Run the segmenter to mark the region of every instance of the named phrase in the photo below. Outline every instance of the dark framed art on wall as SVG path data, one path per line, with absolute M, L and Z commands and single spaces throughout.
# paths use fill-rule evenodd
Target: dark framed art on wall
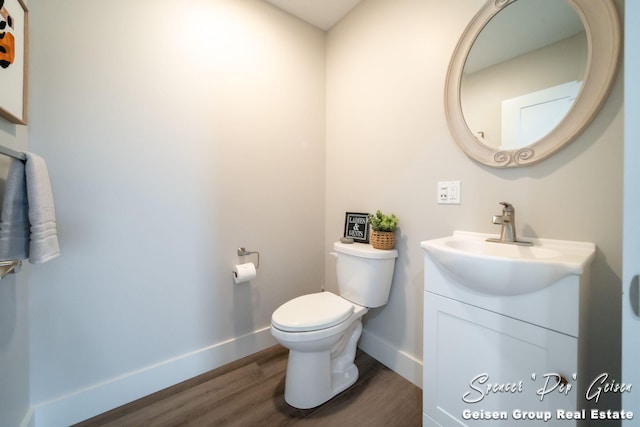
M 346 212 L 345 217 L 344 237 L 351 238 L 356 242 L 365 243 L 369 243 L 369 234 L 368 213 Z

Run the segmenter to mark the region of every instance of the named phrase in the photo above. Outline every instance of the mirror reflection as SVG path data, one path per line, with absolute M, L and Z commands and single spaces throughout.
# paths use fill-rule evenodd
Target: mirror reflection
M 460 102 L 465 122 L 477 140 L 489 147 L 499 150 L 519 149 L 540 140 L 559 124 L 571 108 L 580 91 L 585 74 L 588 56 L 588 44 L 583 23 L 573 7 L 563 0 L 517 0 L 508 5 L 493 17 L 482 30 L 474 42 L 465 62 L 460 85 Z

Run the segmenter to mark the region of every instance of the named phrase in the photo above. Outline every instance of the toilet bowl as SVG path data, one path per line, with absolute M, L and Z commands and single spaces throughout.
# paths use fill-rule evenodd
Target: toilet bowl
M 347 245 L 337 242 L 334 246 L 337 263 L 336 268 L 341 296 L 330 292 L 313 293 L 292 299 L 275 310 L 272 316 L 271 333 L 289 352 L 285 385 L 285 400 L 292 406 L 302 409 L 309 409 L 320 405 L 351 386 L 358 379 L 358 370 L 354 363 L 358 340 L 362 332 L 362 318 L 369 308 L 386 305 L 392 280 L 394 264 L 398 253 L 394 250 L 377 250 L 366 244 Z
M 358 379 L 358 370 L 354 363 L 357 343 L 362 330 L 361 318 L 367 312 L 367 308 L 352 303 L 330 292 L 323 292 L 301 296 L 286 303 L 273 313 L 271 330 L 273 335 L 282 345 L 290 350 L 289 354 L 285 384 L 285 400 L 292 406 L 303 409 L 316 407 L 352 385 Z M 302 324 L 292 320 L 295 315 L 306 320 Z M 309 315 L 300 317 L 301 312 Z

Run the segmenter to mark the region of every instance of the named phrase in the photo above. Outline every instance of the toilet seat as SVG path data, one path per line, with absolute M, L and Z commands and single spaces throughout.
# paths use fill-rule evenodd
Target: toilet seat
M 321 292 L 302 296 L 292 299 L 281 306 L 272 314 L 272 325 L 283 331 L 292 332 L 304 332 L 315 331 L 328 328 L 334 326 L 343 322 L 351 316 L 355 309 L 354 304 L 330 292 Z

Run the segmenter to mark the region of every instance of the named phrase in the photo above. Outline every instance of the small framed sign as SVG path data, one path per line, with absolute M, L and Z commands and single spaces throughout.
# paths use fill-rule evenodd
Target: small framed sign
M 346 212 L 345 220 L 344 237 L 353 238 L 355 242 L 368 243 L 369 241 L 369 234 L 368 213 L 364 213 Z

